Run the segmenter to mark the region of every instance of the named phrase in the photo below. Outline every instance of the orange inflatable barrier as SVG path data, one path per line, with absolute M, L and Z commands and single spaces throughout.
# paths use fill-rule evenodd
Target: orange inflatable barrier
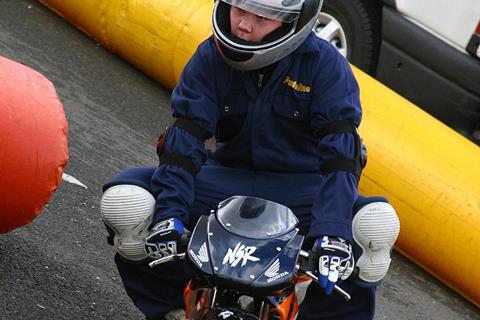
M 39 73 L 25 66 L 0 56 L 0 233 L 4 233 L 29 223 L 40 213 L 43 206 L 49 199 L 60 183 L 64 168 L 68 160 L 67 133 L 68 127 L 62 105 L 57 96 L 53 84 Z

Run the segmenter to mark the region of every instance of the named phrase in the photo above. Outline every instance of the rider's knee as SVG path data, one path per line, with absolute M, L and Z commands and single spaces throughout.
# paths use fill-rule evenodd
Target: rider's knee
M 152 220 L 154 210 L 155 200 L 151 193 L 145 189 L 136 185 L 122 184 L 109 186 L 102 195 L 100 206 L 100 213 L 109 233 L 111 241 L 118 253 L 123 257 L 129 260 L 138 261 L 146 258 L 147 256 L 144 246 L 145 238 L 148 233 L 148 228 Z
M 358 285 L 368 287 L 377 286 L 387 273 L 391 262 L 390 254 L 394 244 L 398 236 L 400 228 L 400 223 L 394 208 L 389 204 L 385 198 L 379 197 L 367 199 L 361 205 L 357 207 L 352 223 L 352 230 L 354 241 L 354 247 L 356 247 L 357 255 L 356 265 L 354 273 L 354 278 Z

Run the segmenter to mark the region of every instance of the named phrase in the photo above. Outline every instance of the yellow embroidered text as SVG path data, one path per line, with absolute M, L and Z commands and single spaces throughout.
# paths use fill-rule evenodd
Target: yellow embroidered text
M 291 87 L 295 90 L 297 91 L 309 93 L 311 90 L 311 88 L 300 83 L 296 83 L 298 82 L 296 81 L 291 80 L 289 76 L 286 76 L 286 77 L 283 82 L 285 84 Z

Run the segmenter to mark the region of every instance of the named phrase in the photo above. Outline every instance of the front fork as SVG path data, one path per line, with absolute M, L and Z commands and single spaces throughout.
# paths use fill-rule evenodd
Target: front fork
M 186 287 L 183 296 L 185 308 L 186 319 L 204 319 L 207 314 L 208 310 L 212 310 L 217 300 L 217 296 L 218 290 L 215 288 L 209 288 L 191 289 L 191 280 Z
M 209 288 L 191 289 L 191 280 L 186 287 L 184 293 L 184 299 L 186 319 L 202 320 L 206 320 L 213 316 L 209 311 L 214 310 L 220 294 L 218 288 Z M 259 320 L 271 320 L 271 313 L 274 306 L 270 303 L 265 301 L 261 301 L 257 312 Z

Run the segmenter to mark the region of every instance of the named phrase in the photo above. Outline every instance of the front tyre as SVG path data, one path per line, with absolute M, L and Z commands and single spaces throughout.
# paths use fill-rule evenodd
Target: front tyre
M 373 0 L 325 0 L 321 13 L 314 29 L 316 35 L 328 41 L 338 49 L 340 53 L 348 59 L 353 64 L 371 75 L 375 75 L 381 37 L 381 6 Z

